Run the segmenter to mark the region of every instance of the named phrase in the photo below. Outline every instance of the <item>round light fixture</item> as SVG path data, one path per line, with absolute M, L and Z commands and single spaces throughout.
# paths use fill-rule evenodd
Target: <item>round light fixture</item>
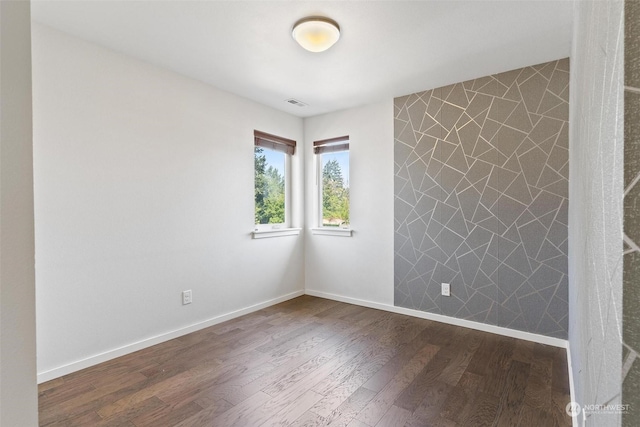
M 293 25 L 292 34 L 293 38 L 305 49 L 312 52 L 321 52 L 327 50 L 337 42 L 340 37 L 340 29 L 337 23 L 329 18 L 321 17 L 308 17 L 300 20 Z

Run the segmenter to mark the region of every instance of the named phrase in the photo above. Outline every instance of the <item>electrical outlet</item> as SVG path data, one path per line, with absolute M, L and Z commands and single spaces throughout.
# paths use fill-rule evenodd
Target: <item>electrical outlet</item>
M 182 304 L 184 305 L 191 304 L 192 302 L 192 291 L 190 290 L 186 290 L 182 292 Z
M 442 283 L 441 286 L 441 295 L 444 296 L 450 296 L 450 284 L 448 283 Z

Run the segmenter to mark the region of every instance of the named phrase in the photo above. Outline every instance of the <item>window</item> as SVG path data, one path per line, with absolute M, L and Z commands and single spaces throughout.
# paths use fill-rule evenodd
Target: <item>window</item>
M 254 149 L 255 177 L 254 183 L 255 193 L 255 220 L 256 230 L 275 229 L 288 227 L 290 214 L 289 203 L 290 186 L 289 181 L 291 158 L 295 151 L 296 143 L 295 141 L 258 131 L 254 131 L 255 145 Z
M 349 163 L 349 136 L 335 138 L 314 142 L 314 153 L 318 156 L 319 210 L 319 227 L 349 228 L 350 224 Z

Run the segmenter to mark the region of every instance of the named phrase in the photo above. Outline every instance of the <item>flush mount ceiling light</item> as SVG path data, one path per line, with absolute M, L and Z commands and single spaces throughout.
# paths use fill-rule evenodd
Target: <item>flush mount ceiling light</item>
M 336 22 L 328 18 L 315 16 L 301 19 L 293 25 L 292 34 L 293 38 L 305 49 L 312 52 L 321 52 L 327 50 L 337 42 L 340 37 L 340 28 Z

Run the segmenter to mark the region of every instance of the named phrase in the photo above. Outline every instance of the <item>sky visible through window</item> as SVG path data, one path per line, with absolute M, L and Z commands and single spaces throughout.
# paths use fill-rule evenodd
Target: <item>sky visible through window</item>
M 264 149 L 263 154 L 266 158 L 266 163 L 267 163 L 266 167 L 272 166 L 277 169 L 281 176 L 285 177 L 285 155 L 284 153 L 268 149 Z

